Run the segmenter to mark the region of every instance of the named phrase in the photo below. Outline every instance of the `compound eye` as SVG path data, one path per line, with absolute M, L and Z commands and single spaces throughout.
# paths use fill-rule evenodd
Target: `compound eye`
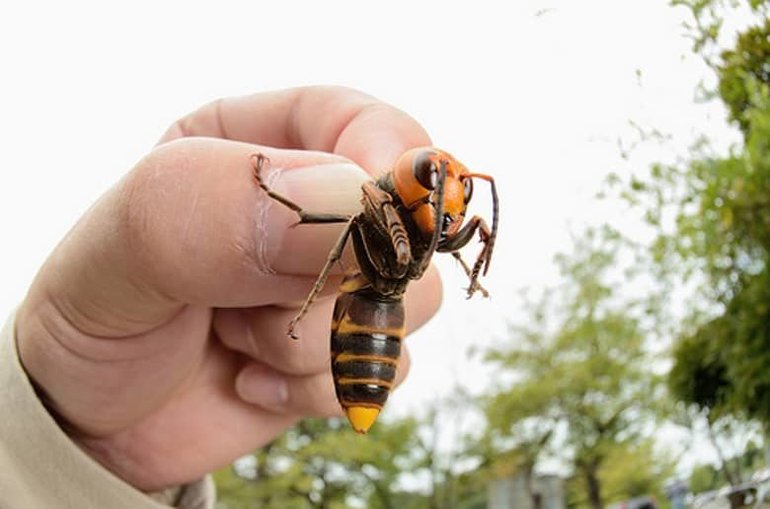
M 429 190 L 435 189 L 438 178 L 438 170 L 434 161 L 430 157 L 431 153 L 427 151 L 419 153 L 415 156 L 412 169 L 415 177 L 422 187 Z
M 472 178 L 468 177 L 463 180 L 464 188 L 464 201 L 466 204 L 469 203 L 473 193 L 473 183 Z

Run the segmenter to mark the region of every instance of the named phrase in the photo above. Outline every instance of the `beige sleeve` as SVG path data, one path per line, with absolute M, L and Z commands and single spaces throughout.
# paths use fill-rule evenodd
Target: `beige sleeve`
M 64 508 L 81 509 L 99 508 L 122 509 L 167 509 L 172 504 L 185 509 L 210 509 L 214 507 L 214 488 L 210 477 L 166 493 L 148 495 L 137 490 L 110 473 L 78 448 L 57 425 L 39 400 L 18 358 L 14 333 L 14 317 L 10 318 L 0 334 L 0 507 L 12 509 Z

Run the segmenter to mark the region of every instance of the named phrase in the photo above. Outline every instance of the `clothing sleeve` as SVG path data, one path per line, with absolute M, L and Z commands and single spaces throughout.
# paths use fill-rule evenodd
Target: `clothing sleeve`
M 58 426 L 38 398 L 20 362 L 16 346 L 13 315 L 0 333 L 0 507 L 11 509 L 97 509 L 167 509 L 174 506 L 183 509 L 212 509 L 214 505 L 214 486 L 209 476 L 197 482 L 155 494 L 146 494 L 132 487 L 111 473 L 78 448 Z

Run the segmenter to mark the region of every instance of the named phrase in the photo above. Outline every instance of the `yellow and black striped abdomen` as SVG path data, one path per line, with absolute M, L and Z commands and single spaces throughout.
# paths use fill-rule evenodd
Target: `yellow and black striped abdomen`
M 393 385 L 401 349 L 401 341 L 404 335 L 404 309 L 402 296 L 386 297 L 371 290 L 363 277 L 358 274 L 347 277 L 341 288 L 342 293 L 336 301 L 331 336 L 331 352 L 332 372 L 338 399 L 355 430 L 360 433 L 365 433 L 373 423 L 386 401 Z

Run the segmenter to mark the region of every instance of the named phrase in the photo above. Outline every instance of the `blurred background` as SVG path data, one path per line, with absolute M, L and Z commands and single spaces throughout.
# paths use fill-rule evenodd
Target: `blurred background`
M 408 112 L 426 127 L 436 145 L 450 151 L 474 171 L 495 175 L 501 199 L 501 228 L 492 267 L 484 283 L 492 298 L 465 300 L 465 276 L 451 258 L 436 260 L 445 282 L 444 306 L 432 322 L 409 338 L 413 369 L 371 434 L 360 438 L 338 421 L 306 421 L 270 445 L 216 474 L 222 508 L 438 508 L 685 507 L 746 507 L 764 503 L 770 420 L 770 294 L 767 267 L 770 245 L 770 2 L 759 0 L 627 0 L 480 2 L 333 2 L 165 2 L 161 3 L 29 2 L 0 9 L 0 53 L 5 76 L 0 83 L 0 283 L 0 314 L 11 313 L 49 252 L 87 208 L 142 157 L 175 119 L 217 97 L 310 84 L 338 84 L 361 89 Z M 492 205 L 485 192 L 475 191 L 473 212 L 489 217 Z

